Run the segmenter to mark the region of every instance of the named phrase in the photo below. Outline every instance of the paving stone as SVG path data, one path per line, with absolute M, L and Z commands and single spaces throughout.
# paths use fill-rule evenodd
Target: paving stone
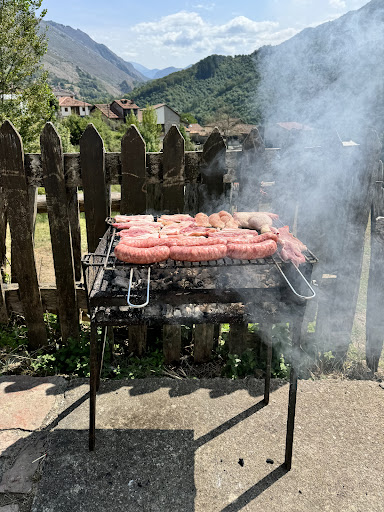
M 10 504 L 12 505 L 7 505 L 3 507 L 0 507 L 0 512 L 19 512 L 19 506 L 16 504 Z
M 33 476 L 39 466 L 39 461 L 33 462 L 45 453 L 46 434 L 42 434 L 32 442 L 27 443 L 25 447 L 20 452 L 11 468 L 5 471 L 0 482 L 0 493 L 10 492 L 11 493 L 27 493 L 32 490 Z
M 44 420 L 55 403 L 56 395 L 61 393 L 66 380 L 60 377 L 43 377 L 39 378 L 27 376 L 5 376 L 0 378 L 0 407 L 1 411 L 0 422 L 0 429 L 13 429 L 36 430 L 43 424 Z
M 24 439 L 30 435 L 30 433 L 25 431 L 17 430 L 8 430 L 0 431 L 0 457 L 7 457 L 11 456 L 12 448 L 16 446 L 20 440 Z M 1 508 L 0 511 L 1 512 Z

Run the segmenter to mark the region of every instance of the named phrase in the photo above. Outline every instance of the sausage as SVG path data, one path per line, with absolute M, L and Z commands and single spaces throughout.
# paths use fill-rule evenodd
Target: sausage
M 121 243 L 119 243 L 114 250 L 115 256 L 120 260 L 128 263 L 139 264 L 149 264 L 157 262 L 163 261 L 169 258 L 170 249 L 166 246 L 159 246 L 147 248 L 141 248 L 131 247 Z
M 263 258 L 270 256 L 275 253 L 277 249 L 277 243 L 273 240 L 266 240 L 259 243 L 235 244 L 228 243 L 227 247 L 227 256 L 234 259 L 244 259 L 249 260 Z
M 133 238 L 125 237 L 120 240 L 119 245 L 122 244 L 126 246 L 134 247 L 139 248 L 147 248 L 159 246 L 169 246 L 169 241 L 165 238 L 151 237 L 140 239 L 142 238 Z
M 223 258 L 227 255 L 227 246 L 222 244 L 217 245 L 205 246 L 194 246 L 190 247 L 186 246 L 178 246 L 170 247 L 170 258 L 174 260 L 195 262 L 215 260 Z
M 278 240 L 278 236 L 277 235 L 270 232 L 269 232 L 256 236 L 237 237 L 235 236 L 227 238 L 228 242 L 228 243 L 235 244 L 251 244 L 260 243 L 266 240 L 272 240 L 276 242 L 277 244 Z
M 186 237 L 181 237 L 170 241 L 170 245 L 174 246 L 185 247 L 199 247 L 203 246 L 224 245 L 228 244 L 226 238 L 210 238 L 190 236 L 184 236 Z

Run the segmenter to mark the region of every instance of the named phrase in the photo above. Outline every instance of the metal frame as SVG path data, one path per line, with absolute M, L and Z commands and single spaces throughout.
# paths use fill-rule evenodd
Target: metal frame
M 278 264 L 272 259 L 293 293 L 303 300 L 295 305 L 298 312 L 292 324 L 292 360 L 290 376 L 285 452 L 285 469 L 290 470 L 292 466 L 293 443 L 297 392 L 297 353 L 300 349 L 301 330 L 307 301 L 315 296 L 315 292 L 300 271 L 296 269 L 312 292 L 312 296 L 303 296 L 296 291 Z M 83 267 L 85 287 L 89 311 L 91 315 L 90 369 L 90 406 L 89 439 L 89 450 L 95 450 L 96 394 L 100 385 L 100 380 L 107 330 L 105 325 L 101 327 L 101 344 L 98 340 L 98 323 L 92 311 L 89 299 L 89 292 L 86 273 L 86 269 L 90 266 L 89 259 L 90 254 L 83 257 Z M 270 396 L 271 369 L 272 353 L 272 337 L 263 340 L 267 347 L 265 380 L 263 401 L 267 406 Z M 106 259 L 93 265 L 101 271 L 108 270 L 108 259 L 113 245 L 114 233 L 108 247 L 108 255 L 96 254 L 99 257 Z M 150 265 L 148 269 L 147 294 L 147 301 L 140 305 L 134 305 L 130 303 L 130 289 L 127 298 L 128 304 L 132 307 L 143 307 L 149 303 Z M 129 289 L 132 284 L 133 269 L 131 267 Z M 317 261 L 311 252 L 308 253 Z M 234 264 L 247 264 L 240 262 Z

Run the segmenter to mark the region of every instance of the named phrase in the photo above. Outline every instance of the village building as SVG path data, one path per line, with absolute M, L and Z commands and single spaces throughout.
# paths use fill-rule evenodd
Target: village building
M 180 126 L 180 116 L 175 110 L 164 103 L 161 104 L 151 105 L 150 108 L 154 109 L 157 117 L 157 124 L 161 126 L 161 131 L 164 136 L 168 132 L 172 125 Z M 142 119 L 142 112 L 146 109 L 140 109 L 138 115 L 138 120 L 141 121 Z
M 73 97 L 63 96 L 65 97 L 59 97 L 59 116 L 63 117 L 67 117 L 73 114 L 78 115 L 82 117 L 90 115 L 90 110 L 92 105 L 86 102 L 78 100 Z
M 105 118 L 113 120 L 123 120 L 116 113 L 112 111 L 111 106 L 110 104 L 96 104 L 92 106 L 91 111 L 92 112 L 100 112 Z

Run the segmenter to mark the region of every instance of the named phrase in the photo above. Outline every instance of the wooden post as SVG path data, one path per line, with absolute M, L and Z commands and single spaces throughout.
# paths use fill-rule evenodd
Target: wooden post
M 225 158 L 226 150 L 226 146 L 223 138 L 216 127 L 210 135 L 204 145 L 203 152 L 203 162 L 201 170 L 202 190 L 199 199 L 199 210 L 209 214 L 214 213 L 225 206 L 224 187 L 223 177 L 226 172 Z
M 107 191 L 105 177 L 105 156 L 103 143 L 102 139 L 93 124 L 89 124 L 83 134 L 80 140 L 80 149 L 81 169 L 84 193 L 84 206 L 86 217 L 86 223 L 88 250 L 90 252 L 94 252 L 99 243 L 99 239 L 103 236 L 106 230 L 105 220 L 108 215 Z
M 141 357 L 146 350 L 147 344 L 147 327 L 142 325 L 137 325 L 133 326 L 128 326 L 128 347 L 130 352 L 133 352 L 134 355 Z
M 19 283 L 19 291 L 22 302 L 26 322 L 28 329 L 29 345 L 34 349 L 47 344 L 47 337 L 36 271 L 29 211 L 28 192 L 24 168 L 24 156 L 21 138 L 13 126 L 9 121 L 5 121 L 0 129 L 0 167 L 3 187 L 7 205 L 8 217 L 11 233 L 11 238 L 14 244 L 14 259 L 13 263 Z
M 368 366 L 372 371 L 377 372 L 380 358 L 383 346 L 384 334 L 384 316 L 383 312 L 384 294 L 383 280 L 384 262 L 384 216 L 380 216 L 375 218 L 371 218 L 372 227 L 371 236 L 371 254 L 368 285 L 366 319 L 366 361 Z M 377 213 L 379 205 L 375 205 L 372 209 L 373 214 Z M 384 195 L 384 191 L 381 184 L 380 183 L 381 195 Z M 380 207 L 383 212 L 384 202 L 381 202 Z
M 194 330 L 194 361 L 197 363 L 201 363 L 209 361 L 211 358 L 214 341 L 214 324 L 196 324 Z
M 163 142 L 163 207 L 162 209 L 164 213 L 183 213 L 184 209 L 185 163 L 185 155 L 184 150 L 185 142 L 183 137 L 176 126 L 174 124 L 169 130 L 166 135 Z
M 0 188 L 0 266 L 4 266 L 6 259 L 6 241 L 7 219 L 6 202 L 3 188 Z
M 239 210 L 255 211 L 259 211 L 260 193 L 261 184 L 260 173 L 260 169 L 263 165 L 263 158 L 265 151 L 265 146 L 257 128 L 253 128 L 245 139 L 242 145 L 242 158 L 239 173 L 238 171 L 239 193 L 239 203 L 237 206 Z
M 248 323 L 230 323 L 229 340 L 229 353 L 240 355 L 246 350 L 247 346 L 248 327 Z
M 181 345 L 181 325 L 163 325 L 163 348 L 165 363 L 168 364 L 175 361 L 179 361 L 180 357 Z
M 146 212 L 146 208 L 147 196 L 145 188 L 146 182 L 146 148 L 144 140 L 135 126 L 131 125 L 121 142 L 121 171 L 122 175 L 120 213 L 125 214 L 142 214 Z M 147 340 L 147 327 L 144 325 L 130 326 L 126 329 L 129 342 L 129 348 L 135 355 L 140 356 L 145 352 Z
M 135 125 L 131 126 L 123 137 L 121 144 L 121 195 L 120 212 L 123 214 L 144 214 L 146 211 L 146 149 L 145 142 L 139 132 Z
M 43 174 L 47 200 L 47 206 L 54 264 L 56 281 L 58 308 L 62 338 L 65 344 L 69 337 L 78 338 L 79 334 L 79 314 L 76 297 L 74 271 L 71 239 L 65 182 L 64 173 L 64 164 L 61 140 L 52 123 L 47 123 L 41 135 L 41 149 Z
M 66 188 L 68 212 L 71 234 L 72 249 L 75 278 L 76 281 L 81 281 L 82 277 L 81 268 L 81 239 L 80 218 L 78 198 L 78 188 L 71 186 Z

